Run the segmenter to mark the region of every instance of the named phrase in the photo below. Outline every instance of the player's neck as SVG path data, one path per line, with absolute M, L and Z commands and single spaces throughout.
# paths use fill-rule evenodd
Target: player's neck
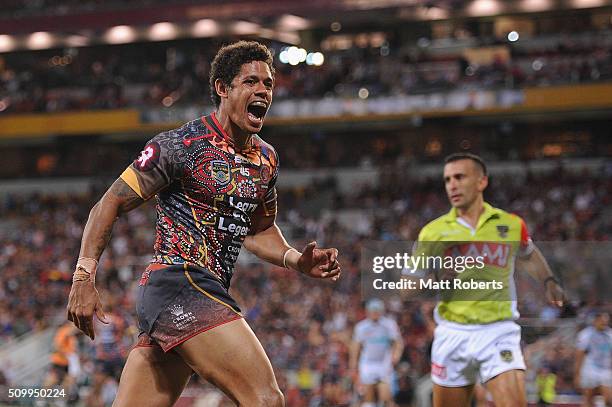
M 230 116 L 225 111 L 222 106 L 220 106 L 215 113 L 215 116 L 222 128 L 237 150 L 241 150 L 245 149 L 249 142 L 252 135 L 245 132 L 231 120 Z
M 482 196 L 479 196 L 472 204 L 465 208 L 457 208 L 457 215 L 463 219 L 468 222 L 468 224 L 474 228 L 476 228 L 478 224 L 478 220 L 484 211 L 484 201 Z

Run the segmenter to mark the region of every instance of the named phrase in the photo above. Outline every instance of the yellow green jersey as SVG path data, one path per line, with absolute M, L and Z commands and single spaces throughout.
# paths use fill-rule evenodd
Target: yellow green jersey
M 445 291 L 436 308 L 436 319 L 440 322 L 446 321 L 462 324 L 477 325 L 518 318 L 516 303 L 516 294 L 513 275 L 516 256 L 530 253 L 533 248 L 525 222 L 518 216 L 484 203 L 484 209 L 475 228 L 471 226 L 457 214 L 457 210 L 453 208 L 446 214 L 427 224 L 420 232 L 416 248 L 421 256 L 462 256 L 479 257 L 480 267 L 472 267 L 456 275 L 453 280 L 458 279 L 463 283 L 475 281 L 487 287 L 496 287 L 471 291 L 468 295 L 464 289 Z

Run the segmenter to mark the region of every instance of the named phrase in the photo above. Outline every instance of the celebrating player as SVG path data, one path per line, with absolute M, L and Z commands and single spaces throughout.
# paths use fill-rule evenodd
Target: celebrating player
M 340 272 L 336 249 L 318 249 L 315 242 L 309 243 L 302 253 L 288 245 L 276 224 L 276 183 L 278 171 L 278 158 L 274 149 L 257 135 L 272 101 L 274 70 L 270 50 L 259 43 L 242 41 L 220 48 L 212 63 L 210 77 L 211 92 L 216 112 L 189 122 L 177 129 L 159 134 L 146 144 L 140 156 L 120 176 L 91 211 L 85 228 L 68 305 L 68 318 L 94 340 L 93 315 L 104 321 L 105 317 L 94 282 L 98 260 L 109 240 L 115 219 L 155 196 L 157 200 L 155 256 L 140 280 L 137 311 L 141 332 L 137 345 L 130 353 L 122 374 L 115 406 L 171 406 L 177 400 L 193 371 L 217 386 L 240 406 L 283 406 L 284 402 L 268 358 L 258 340 L 241 315 L 239 307 L 228 292 L 235 262 L 243 245 L 257 256 L 273 264 L 293 269 L 312 277 L 338 279 Z
M 425 252 L 440 248 L 446 253 L 482 255 L 483 269 L 469 270 L 452 276 L 462 281 L 471 280 L 502 283 L 502 289 L 477 290 L 468 295 L 464 290 L 446 291 L 435 309 L 436 326 L 431 358 L 432 362 L 433 398 L 435 407 L 469 407 L 477 377 L 491 394 L 497 407 L 513 407 L 526 406 L 524 379 L 525 366 L 520 347 L 520 326 L 513 321 L 518 316 L 513 277 L 515 259 L 540 281 L 550 302 L 561 306 L 564 294 L 541 253 L 531 241 L 524 221 L 519 217 L 493 207 L 484 201 L 483 192 L 488 184 L 487 169 L 482 159 L 474 154 L 458 153 L 450 156 L 445 160 L 444 173 L 445 190 L 452 207 L 449 213 L 427 224 L 420 232 L 418 246 Z
M 353 342 L 350 354 L 349 366 L 353 372 L 358 363 L 358 372 L 359 382 L 365 386 L 365 391 L 363 407 L 372 407 L 376 405 L 376 401 L 386 406 L 393 405 L 390 385 L 392 380 L 394 367 L 399 361 L 403 351 L 403 342 L 396 322 L 392 319 L 383 315 L 385 310 L 383 301 L 376 299 L 372 299 L 366 304 L 367 318 L 356 324 L 354 331 Z
M 590 407 L 595 405 L 593 399 L 597 392 L 599 391 L 606 401 L 607 405 L 612 405 L 612 330 L 609 326 L 609 314 L 604 311 L 599 311 L 594 315 L 592 325 L 584 329 L 579 333 L 576 345 L 575 376 L 574 380 L 576 388 L 581 389 L 584 396 L 584 401 L 583 406 Z

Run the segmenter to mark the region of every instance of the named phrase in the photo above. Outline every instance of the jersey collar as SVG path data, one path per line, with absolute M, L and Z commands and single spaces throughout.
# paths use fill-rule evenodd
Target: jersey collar
M 484 212 L 480 216 L 478 221 L 477 230 L 488 220 L 495 217 L 498 217 L 500 213 L 499 209 L 495 208 L 486 202 L 483 203 Z M 458 222 L 458 216 L 456 208 L 452 207 L 448 213 L 446 219 L 446 223 L 454 223 Z
M 220 137 L 230 146 L 235 149 L 235 145 L 233 141 L 229 135 L 225 131 L 218 120 L 214 111 L 210 115 L 201 117 L 203 122 L 209 130 L 216 134 Z M 246 146 L 242 151 L 248 151 L 252 149 L 252 144 L 253 136 L 251 136 Z

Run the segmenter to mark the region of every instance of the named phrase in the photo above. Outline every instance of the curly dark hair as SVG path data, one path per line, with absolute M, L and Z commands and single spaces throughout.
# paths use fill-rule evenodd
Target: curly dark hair
M 217 53 L 212 62 L 209 78 L 211 97 L 216 108 L 220 105 L 221 99 L 215 89 L 215 82 L 218 78 L 228 87 L 233 80 L 239 73 L 242 65 L 255 61 L 261 61 L 267 63 L 274 78 L 275 73 L 272 54 L 266 46 L 256 41 L 239 41 L 237 42 L 223 46 Z

